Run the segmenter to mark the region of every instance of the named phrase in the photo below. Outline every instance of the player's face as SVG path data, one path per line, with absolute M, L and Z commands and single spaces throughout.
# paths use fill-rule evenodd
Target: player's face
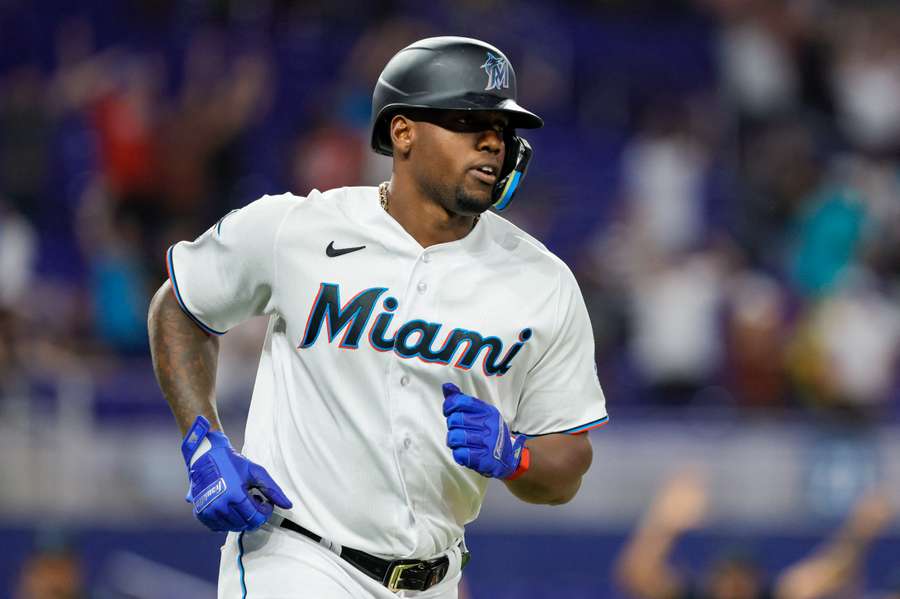
M 420 189 L 450 212 L 466 215 L 478 215 L 492 206 L 492 191 L 498 179 L 506 151 L 504 139 L 508 123 L 507 118 L 502 112 L 428 111 L 409 115 L 415 122 L 416 133 L 414 147 L 411 152 L 413 172 Z

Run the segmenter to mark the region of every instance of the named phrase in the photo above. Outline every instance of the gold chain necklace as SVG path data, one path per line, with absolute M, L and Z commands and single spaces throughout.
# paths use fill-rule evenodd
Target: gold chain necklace
M 389 183 L 385 181 L 379 184 L 378 188 L 380 205 L 387 213 L 388 209 L 388 189 Z
M 379 199 L 381 207 L 388 213 L 389 198 L 388 193 L 389 182 L 386 181 L 381 183 L 378 187 Z M 480 218 L 480 215 L 475 215 L 473 223 L 473 229 L 475 225 L 476 225 Z

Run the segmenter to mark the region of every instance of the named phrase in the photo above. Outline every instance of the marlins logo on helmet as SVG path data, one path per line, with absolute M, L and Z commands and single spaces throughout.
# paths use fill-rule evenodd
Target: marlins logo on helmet
M 509 87 L 509 64 L 502 56 L 497 56 L 490 52 L 487 52 L 487 61 L 480 67 L 485 70 L 488 76 L 488 83 L 484 90 L 487 91 Z

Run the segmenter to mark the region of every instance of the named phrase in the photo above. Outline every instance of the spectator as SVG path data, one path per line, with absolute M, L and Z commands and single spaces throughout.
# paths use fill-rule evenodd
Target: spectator
M 684 125 L 687 116 L 676 108 L 657 106 L 650 110 L 643 127 L 623 151 L 622 166 L 630 234 L 649 246 L 651 251 L 663 253 L 683 251 L 694 246 L 705 237 L 703 190 L 708 164 L 707 150 Z
M 838 121 L 850 142 L 860 149 L 880 155 L 897 151 L 900 147 L 900 49 L 900 20 L 895 11 L 886 6 L 879 8 L 852 7 L 845 10 L 833 29 L 833 45 L 836 55 L 833 66 L 832 79 L 838 112 Z
M 797 336 L 790 348 L 788 365 L 799 387 L 805 391 L 805 396 L 816 405 L 850 409 L 862 415 L 875 416 L 890 397 L 895 378 L 898 350 L 900 346 L 900 313 L 894 301 L 884 295 L 871 275 L 864 268 L 857 268 L 845 278 L 844 286 L 812 308 L 798 330 Z
M 86 594 L 79 558 L 71 546 L 54 535 L 38 540 L 38 548 L 27 556 L 19 574 L 18 584 L 13 592 L 13 599 L 82 599 Z
M 728 387 L 743 405 L 754 408 L 777 409 L 783 407 L 787 398 L 787 382 L 782 344 L 787 324 L 787 302 L 784 292 L 775 280 L 763 272 L 748 269 L 737 274 L 727 288 L 726 350 Z
M 723 356 L 719 318 L 723 300 L 726 264 L 722 256 L 713 251 L 674 254 L 661 254 L 656 257 L 658 264 L 635 275 L 631 290 L 631 355 L 642 378 L 650 389 L 655 400 L 672 405 L 683 405 L 692 401 L 696 393 L 717 375 Z
M 708 498 L 702 479 L 695 473 L 685 471 L 675 475 L 663 487 L 622 551 L 615 566 L 615 573 L 621 587 L 632 596 L 642 599 L 702 598 L 707 599 L 815 599 L 835 596 L 840 592 L 856 597 L 855 585 L 862 574 L 863 558 L 868 547 L 889 525 L 894 515 L 886 496 L 880 491 L 871 492 L 859 500 L 843 525 L 807 557 L 780 572 L 770 588 L 762 575 L 760 567 L 745 555 L 723 555 L 700 579 L 692 580 L 668 564 L 668 558 L 677 540 L 684 533 L 700 525 L 708 511 Z
M 4 202 L 4 198 L 0 195 L 0 283 L 0 309 L 21 310 L 27 300 L 27 294 L 32 282 L 37 255 L 37 237 L 31 223 Z

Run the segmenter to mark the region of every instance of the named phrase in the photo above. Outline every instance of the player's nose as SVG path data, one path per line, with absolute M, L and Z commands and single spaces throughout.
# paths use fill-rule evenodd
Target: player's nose
M 487 151 L 496 154 L 501 153 L 504 149 L 504 141 L 502 135 L 498 132 L 492 129 L 488 129 L 480 133 L 477 142 L 477 149 L 480 151 Z

